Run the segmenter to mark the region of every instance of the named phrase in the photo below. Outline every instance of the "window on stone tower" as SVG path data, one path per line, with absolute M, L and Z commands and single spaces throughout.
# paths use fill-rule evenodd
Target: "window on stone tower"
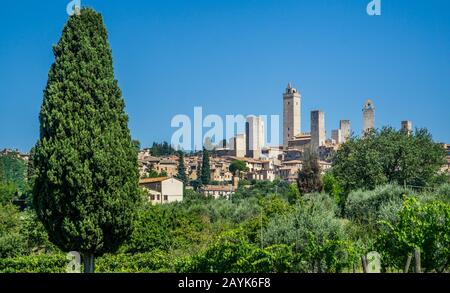
M 288 102 L 288 105 L 290 105 L 290 102 Z

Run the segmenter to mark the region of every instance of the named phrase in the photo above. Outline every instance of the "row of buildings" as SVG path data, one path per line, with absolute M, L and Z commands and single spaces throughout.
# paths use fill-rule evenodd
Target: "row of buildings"
M 27 153 L 23 153 L 21 152 L 17 149 L 11 149 L 5 148 L 7 149 L 0 150 L 0 156 L 16 156 L 16 157 L 25 161 L 28 162 L 29 158 L 29 154 Z
M 246 123 L 246 129 L 245 133 L 237 135 L 230 139 L 229 146 L 218 150 L 221 155 L 229 155 L 239 157 L 246 157 L 256 159 L 271 159 L 291 150 L 303 151 L 309 147 L 325 155 L 322 159 L 326 160 L 327 154 L 337 149 L 339 145 L 346 142 L 352 136 L 351 121 L 344 119 L 339 121 L 339 128 L 331 130 L 331 136 L 328 136 L 325 125 L 325 113 L 320 110 L 311 111 L 310 116 L 310 132 L 302 132 L 301 124 L 302 116 L 302 98 L 299 92 L 289 83 L 283 94 L 283 145 L 278 147 L 270 147 L 265 144 L 265 127 L 263 117 L 252 116 L 248 117 Z M 375 108 L 372 100 L 367 100 L 363 107 L 363 133 L 375 128 Z M 412 121 L 401 121 L 401 128 L 411 132 L 412 130 Z
M 215 150 L 215 156 L 210 158 L 210 178 L 216 184 L 203 187 L 202 192 L 206 195 L 217 197 L 229 197 L 237 188 L 236 176 L 229 171 L 230 164 L 235 160 L 240 160 L 245 162 L 247 170 L 242 177 L 248 180 L 265 180 L 272 181 L 278 178 L 292 183 L 296 180 L 298 171 L 302 169 L 304 152 L 308 149 L 313 149 L 318 153 L 320 165 L 323 173 L 330 168 L 332 155 L 338 148 L 352 136 L 351 121 L 347 119 L 340 120 L 338 129 L 333 129 L 329 137 L 325 127 L 325 113 L 320 110 L 311 111 L 310 116 L 311 127 L 309 132 L 302 132 L 301 122 L 302 118 L 302 98 L 299 92 L 289 83 L 282 95 L 283 105 L 283 144 L 279 146 L 266 146 L 265 141 L 265 127 L 263 117 L 249 116 L 246 121 L 245 133 L 238 134 L 230 140 L 227 146 Z M 182 199 L 182 183 L 172 177 L 177 175 L 178 156 L 156 157 L 152 156 L 148 149 L 139 153 L 140 170 L 143 177 L 152 170 L 167 175 L 166 177 L 146 179 L 141 179 L 141 184 L 150 190 L 151 201 L 156 203 L 176 201 Z M 363 106 L 362 112 L 362 130 L 363 134 L 375 128 L 375 109 L 373 101 L 367 100 Z M 184 163 L 186 168 L 186 172 L 190 180 L 197 180 L 197 169 L 201 164 L 201 156 L 187 156 Z M 401 127 L 403 131 L 412 132 L 412 121 L 401 121 Z M 448 165 L 443 167 L 443 171 L 450 172 L 450 145 L 444 145 L 448 154 Z
M 241 157 L 225 155 L 226 156 L 219 155 L 210 157 L 210 176 L 211 180 L 217 183 L 224 182 L 232 182 L 234 174 L 229 171 L 230 166 L 233 161 L 238 160 L 245 162 L 248 171 L 245 173 L 244 178 L 250 181 L 255 180 L 273 181 L 277 178 L 288 181 L 295 181 L 296 175 L 302 166 L 302 151 L 290 150 L 287 154 L 283 154 L 278 157 L 256 159 L 247 157 Z M 163 173 L 168 177 L 172 177 L 176 176 L 179 162 L 178 156 L 156 157 L 150 155 L 148 150 L 144 150 L 139 155 L 139 159 L 140 173 L 141 177 L 146 177 L 152 169 L 160 174 Z M 201 157 L 197 156 L 185 156 L 184 161 L 187 177 L 193 181 L 197 180 L 198 166 L 201 165 Z M 323 172 L 331 167 L 331 161 L 319 160 Z

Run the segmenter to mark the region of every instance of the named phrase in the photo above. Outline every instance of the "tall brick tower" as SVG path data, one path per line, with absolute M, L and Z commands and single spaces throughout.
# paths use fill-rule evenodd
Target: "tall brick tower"
M 375 108 L 372 101 L 370 99 L 368 100 L 367 100 L 363 108 L 363 134 L 367 132 L 371 129 L 375 129 Z
M 325 115 L 323 111 L 315 110 L 311 112 L 311 145 L 314 150 L 325 144 L 326 137 L 325 122 Z
M 340 123 L 340 127 L 342 138 L 342 143 L 344 143 L 349 139 L 351 135 L 351 131 L 350 120 L 341 120 Z
M 291 83 L 289 83 L 283 96 L 284 109 L 283 116 L 283 146 L 286 150 L 288 146 L 288 141 L 294 139 L 295 136 L 301 134 L 301 96 L 296 89 L 292 87 Z

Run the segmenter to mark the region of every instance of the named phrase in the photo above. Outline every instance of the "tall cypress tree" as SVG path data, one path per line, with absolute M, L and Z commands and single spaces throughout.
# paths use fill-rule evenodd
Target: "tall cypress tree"
M 197 179 L 194 181 L 193 182 L 193 186 L 196 191 L 198 191 L 202 186 L 201 178 L 202 170 L 201 162 L 199 160 L 198 162 L 196 172 Z
M 139 201 L 137 150 L 131 139 L 125 107 L 121 91 L 114 77 L 112 54 L 101 15 L 90 9 L 82 9 L 80 14 L 71 16 L 65 26 L 60 40 L 54 48 L 55 63 L 51 66 L 40 114 L 40 138 L 36 145 L 33 159 L 35 178 L 33 203 L 39 218 L 48 232 L 50 240 L 64 251 L 81 251 L 86 272 L 94 272 L 94 256 L 109 252 L 114 252 L 130 235 L 137 205 Z
M 184 155 L 183 151 L 180 151 L 178 152 L 179 156 L 179 160 L 178 167 L 177 169 L 178 173 L 176 177 L 177 178 L 182 181 L 185 185 L 188 183 L 188 179 L 186 174 L 186 170 L 184 162 Z
M 201 182 L 204 186 L 205 185 L 209 184 L 210 180 L 210 170 L 209 153 L 207 149 L 205 148 L 203 148 L 202 166 L 201 171 Z
M 319 162 L 319 157 L 316 151 L 311 149 L 307 149 L 303 154 L 303 164 L 302 169 L 298 172 L 297 183 L 298 188 L 302 195 L 309 193 L 316 192 L 322 192 L 323 186 L 321 179 L 321 170 Z

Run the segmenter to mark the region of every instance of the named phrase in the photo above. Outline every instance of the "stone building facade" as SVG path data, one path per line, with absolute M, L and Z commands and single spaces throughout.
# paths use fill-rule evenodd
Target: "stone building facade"
M 316 149 L 324 145 L 326 140 L 325 121 L 325 115 L 323 111 L 316 110 L 311 112 L 311 148 Z
M 367 100 L 363 108 L 363 134 L 367 132 L 372 129 L 375 129 L 375 108 L 372 101 L 371 100 Z

